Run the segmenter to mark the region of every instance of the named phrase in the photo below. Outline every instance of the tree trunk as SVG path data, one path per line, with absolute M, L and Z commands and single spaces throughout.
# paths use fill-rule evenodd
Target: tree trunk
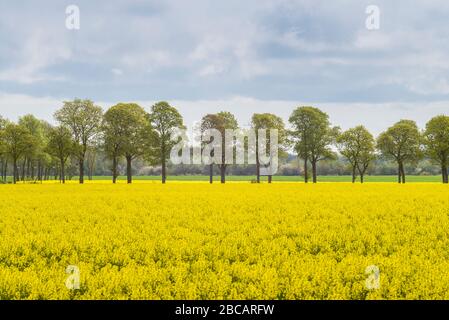
M 35 176 L 35 168 L 33 163 L 31 166 L 31 178 L 34 182 Z
M 32 162 L 29 158 L 27 161 L 26 176 L 27 179 L 30 179 L 31 163 Z
M 304 182 L 307 183 L 308 183 L 308 160 L 306 157 L 304 160 Z
M 16 184 L 17 180 L 18 169 L 17 166 L 17 160 L 15 159 L 13 159 L 13 183 Z
M 401 164 L 401 171 L 402 183 L 404 184 L 406 182 L 405 179 L 405 171 L 404 166 L 405 165 Z
M 63 159 L 61 159 L 61 180 L 64 185 L 65 183 L 65 163 Z
M 213 164 L 210 164 L 209 167 L 209 181 L 211 185 L 213 182 Z
M 84 157 L 81 157 L 79 160 L 79 182 L 80 184 L 84 184 Z
M 269 175 L 268 178 L 268 183 L 272 183 L 272 175 Z
M 402 169 L 401 171 L 402 165 L 400 161 L 398 164 L 398 183 L 400 184 L 402 181 Z
M 95 168 L 95 163 L 93 162 L 89 164 L 89 180 L 91 181 L 93 180 L 93 176 Z
M 317 178 L 316 165 L 316 161 L 312 161 L 312 169 L 313 183 L 317 183 Z
M 162 173 L 161 171 L 162 179 L 162 184 L 165 184 L 166 182 L 166 161 L 165 156 L 162 160 Z
M 21 178 L 22 181 L 25 181 L 25 176 L 26 162 L 26 158 L 25 158 L 22 163 Z
M 162 178 L 162 184 L 165 184 L 166 182 L 166 159 L 165 154 L 166 156 L 165 147 L 165 143 L 163 143 L 161 149 L 161 160 L 162 168 L 161 172 Z
M 257 183 L 260 183 L 260 166 L 258 150 L 258 140 L 256 137 L 256 169 Z
M 447 170 L 447 166 L 445 166 L 444 170 L 444 174 L 446 178 L 445 183 L 448 183 L 449 182 L 448 179 Z
M 361 170 L 358 164 L 357 167 L 360 178 L 360 182 L 363 183 L 364 183 L 364 176 L 366 171 L 368 167 L 369 166 L 365 164 L 361 167 L 363 168 Z
M 352 172 L 352 183 L 355 183 L 356 179 L 356 167 L 357 166 L 353 165 Z
M 442 165 L 442 181 L 445 185 L 446 184 L 449 182 L 448 180 L 448 176 L 447 165 L 448 164 L 444 163 Z
M 20 167 L 18 165 L 18 160 L 16 163 L 17 168 L 16 170 L 16 174 L 17 178 L 16 176 L 16 182 L 19 181 L 20 181 Z
M 127 166 L 127 183 L 130 184 L 132 183 L 132 157 L 130 156 L 126 156 Z
M 42 175 L 41 168 L 41 163 L 39 159 L 37 166 L 37 180 L 42 181 L 42 177 L 41 173 Z
M 6 158 L 5 162 L 3 174 L 3 179 L 6 183 L 7 177 L 8 161 Z
M 445 166 L 445 171 L 444 169 L 445 175 L 445 183 L 448 184 L 449 183 L 448 172 L 447 166 Z
M 117 178 L 117 157 L 115 156 L 113 157 L 112 172 L 112 181 L 115 185 Z
M 220 166 L 221 182 L 223 184 L 225 183 L 225 179 L 226 165 L 222 164 Z

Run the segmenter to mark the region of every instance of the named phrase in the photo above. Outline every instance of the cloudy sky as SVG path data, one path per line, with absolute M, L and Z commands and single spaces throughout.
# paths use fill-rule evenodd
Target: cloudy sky
M 401 118 L 410 118 L 422 125 L 435 114 L 449 113 L 449 2 L 442 0 L 393 1 L 361 0 L 319 1 L 255 0 L 199 1 L 195 0 L 143 1 L 138 0 L 110 1 L 73 0 L 69 1 L 17 1 L 0 2 L 0 114 L 13 120 L 28 112 L 51 121 L 53 112 L 67 99 L 90 98 L 105 108 L 120 101 L 136 101 L 148 109 L 154 101 L 165 100 L 178 107 L 188 124 L 200 119 L 203 114 L 223 110 L 234 112 L 242 125 L 247 125 L 253 112 L 274 112 L 287 119 L 293 108 L 303 105 L 314 105 L 328 112 L 333 123 L 345 128 L 362 123 L 377 133 Z M 66 8 L 70 4 L 80 8 L 80 30 L 66 29 Z M 380 30 L 367 30 L 367 5 L 377 5 L 380 10 Z

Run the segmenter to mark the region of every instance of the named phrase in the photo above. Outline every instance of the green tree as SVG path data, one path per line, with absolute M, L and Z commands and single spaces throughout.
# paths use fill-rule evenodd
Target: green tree
M 66 180 L 66 174 L 65 169 L 66 163 L 69 158 L 74 152 L 74 143 L 72 139 L 72 135 L 70 131 L 67 127 L 62 126 L 58 126 L 51 129 L 48 134 L 48 143 L 46 147 L 47 153 L 59 160 L 60 176 L 61 182 L 64 184 Z
M 329 117 L 326 113 L 315 107 L 306 106 L 300 107 L 294 110 L 289 119 L 293 129 L 290 133 L 293 144 L 299 158 L 304 159 L 304 177 L 306 184 L 308 181 L 308 161 L 312 166 L 312 173 L 313 183 L 317 183 L 317 162 L 322 160 L 336 158 L 330 147 L 335 141 L 338 132 L 338 128 L 330 126 Z
M 281 146 L 285 143 L 286 137 L 286 132 L 284 123 L 282 118 L 270 113 L 265 113 L 261 114 L 253 114 L 251 122 L 252 127 L 255 131 L 256 137 L 256 148 L 255 152 L 256 156 L 256 169 L 257 183 L 260 183 L 260 171 L 259 148 L 259 140 L 258 130 L 263 129 L 267 130 L 267 143 L 266 150 L 270 150 L 271 143 L 270 138 L 269 130 L 273 129 L 278 130 L 278 145 Z M 271 183 L 272 179 L 272 175 L 268 175 L 268 182 Z
M 37 158 L 37 172 L 36 179 L 41 181 L 45 178 L 48 178 L 48 173 L 54 162 L 54 157 L 49 154 L 45 151 L 38 153 Z M 47 146 L 50 133 L 54 127 L 46 121 L 41 120 L 41 125 L 43 134 L 41 135 L 42 141 L 43 146 Z
M 31 114 L 27 114 L 27 115 L 20 117 L 18 123 L 20 125 L 27 129 L 34 138 L 34 144 L 29 146 L 29 149 L 25 153 L 22 160 L 21 169 L 21 176 L 23 181 L 27 178 L 34 178 L 34 172 L 35 166 L 39 158 L 44 151 L 45 144 L 43 122 Z
M 370 163 L 375 157 L 375 141 L 372 135 L 365 127 L 360 125 L 345 131 L 337 137 L 337 142 L 340 152 L 347 160 L 350 163 L 352 171 L 352 182 L 355 182 L 358 170 L 362 184 L 364 180 L 364 175 Z
M 222 152 L 221 157 L 221 163 L 217 164 L 220 171 L 220 182 L 225 184 L 226 180 L 226 171 L 228 164 L 226 164 L 226 151 L 225 153 L 226 147 L 226 130 L 238 130 L 238 123 L 235 117 L 232 113 L 223 111 L 216 114 L 218 120 L 214 129 L 218 130 L 220 132 L 222 141 L 221 142 L 222 147 L 221 148 Z
M 98 142 L 96 142 L 89 146 L 88 147 L 86 154 L 86 159 L 88 178 L 89 180 L 93 180 L 93 176 L 96 166 L 97 157 L 99 149 L 99 145 Z
M 13 123 L 8 123 L 2 133 L 2 137 L 5 153 L 12 159 L 13 165 L 13 183 L 15 184 L 19 178 L 18 167 L 18 163 L 19 159 L 25 155 L 35 142 L 33 137 L 27 128 Z
M 118 175 L 118 166 L 120 158 L 123 154 L 124 136 L 124 128 L 122 128 L 123 116 L 123 110 L 117 106 L 113 106 L 106 111 L 103 118 L 102 128 L 104 136 L 103 135 L 104 143 L 103 148 L 108 158 L 112 160 L 112 181 L 115 185 Z
M 6 147 L 2 139 L 0 139 L 0 158 L 1 164 L 0 171 L 0 175 L 3 183 L 6 183 L 8 164 L 8 155 L 6 151 Z M 4 131 L 9 121 L 0 116 L 0 138 L 3 137 Z
M 118 173 L 117 170 L 118 160 L 120 156 L 124 156 L 127 164 L 127 182 L 132 183 L 132 161 L 138 157 L 143 156 L 149 147 L 155 141 L 155 134 L 152 128 L 149 120 L 149 116 L 142 107 L 134 103 L 119 103 L 108 110 L 105 114 L 103 124 L 105 147 L 106 152 L 112 159 L 112 167 L 113 181 L 115 184 Z
M 401 120 L 379 135 L 377 139 L 377 148 L 382 154 L 386 158 L 394 159 L 397 163 L 398 167 L 398 183 L 405 183 L 405 172 L 404 165 L 407 163 L 414 163 L 421 157 L 422 153 L 420 148 L 421 144 L 421 138 L 419 130 L 415 122 L 411 120 Z
M 444 115 L 440 115 L 433 118 L 426 124 L 426 128 L 424 132 L 424 141 L 426 154 L 435 162 L 439 164 L 441 169 L 442 178 L 442 182 L 446 184 L 448 183 L 448 173 L 449 151 L 449 117 Z
M 148 154 L 148 159 L 153 163 L 157 163 L 161 164 L 162 170 L 162 183 L 166 183 L 166 165 L 169 158 L 171 149 L 177 142 L 171 140 L 171 134 L 175 128 L 184 128 L 182 116 L 180 114 L 177 109 L 171 106 L 166 101 L 161 101 L 152 106 L 150 116 L 150 121 L 152 126 L 156 133 L 154 146 Z
M 102 110 L 100 106 L 95 106 L 92 101 L 88 100 L 76 99 L 72 101 L 65 101 L 63 107 L 55 113 L 55 119 L 62 125 L 68 127 L 71 131 L 73 139 L 75 143 L 75 153 L 78 160 L 79 168 L 79 182 L 84 184 L 84 166 L 86 153 L 89 146 L 97 137 L 100 132 L 102 117 Z
M 220 118 L 215 114 L 208 114 L 204 116 L 203 117 L 200 124 L 201 135 L 202 134 L 203 135 L 206 130 L 214 129 L 219 126 L 220 120 Z M 213 165 L 212 161 L 209 165 L 209 181 L 212 185 L 213 181 Z M 213 151 L 212 152 L 210 156 L 212 157 L 214 156 Z

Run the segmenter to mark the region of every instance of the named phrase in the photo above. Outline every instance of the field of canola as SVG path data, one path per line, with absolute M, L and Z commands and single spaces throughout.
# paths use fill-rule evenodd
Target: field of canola
M 449 299 L 449 186 L 431 183 L 398 185 L 393 183 L 371 183 L 363 185 L 344 183 L 323 183 L 315 185 L 298 183 L 253 184 L 247 183 L 210 184 L 198 182 L 144 183 L 111 185 L 109 181 L 84 184 L 0 185 L 0 299 L 418 299 Z M 76 265 L 80 273 L 80 286 L 77 291 L 66 288 L 66 267 Z M 378 266 L 380 273 L 378 289 L 367 289 L 365 269 L 371 265 Z

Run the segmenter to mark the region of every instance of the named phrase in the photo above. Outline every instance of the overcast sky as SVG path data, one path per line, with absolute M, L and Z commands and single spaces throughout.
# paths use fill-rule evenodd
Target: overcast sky
M 287 119 L 293 108 L 303 105 L 314 105 L 328 112 L 333 123 L 345 128 L 363 123 L 376 134 L 401 118 L 410 118 L 422 125 L 435 114 L 449 113 L 449 2 L 445 0 L 392 1 L 360 0 L 321 1 L 317 0 L 299 1 L 266 0 L 188 1 L 80 1 L 22 1 L 0 2 L 0 114 L 13 120 L 28 112 L 51 121 L 53 111 L 66 99 L 89 98 L 105 108 L 118 102 L 135 101 L 148 109 L 154 101 L 165 100 L 178 107 L 189 125 L 206 113 L 227 110 L 235 113 L 241 124 L 246 126 L 253 112 L 274 112 Z M 380 8 L 380 30 L 367 30 L 365 23 L 367 18 L 366 7 L 372 3 Z M 66 7 L 73 4 L 80 8 L 80 30 L 67 30 L 66 25 Z

